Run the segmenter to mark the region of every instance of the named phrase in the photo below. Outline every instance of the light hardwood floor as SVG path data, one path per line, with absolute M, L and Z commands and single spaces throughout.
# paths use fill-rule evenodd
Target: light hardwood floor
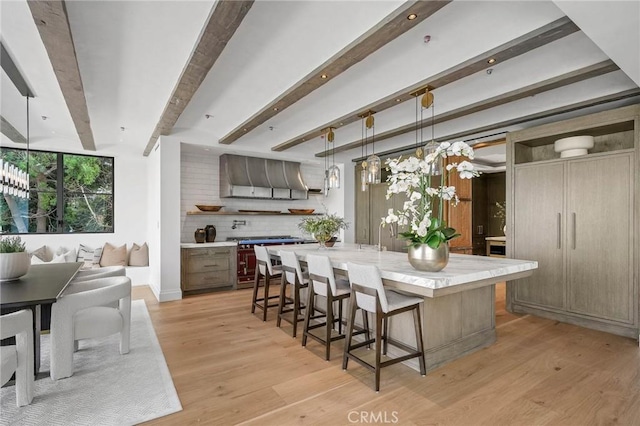
M 595 424 L 640 425 L 640 352 L 637 341 L 531 316 L 515 316 L 504 311 L 504 284 L 497 291 L 497 343 L 431 372 L 425 377 L 401 364 L 382 369 L 381 393 L 372 391 L 373 375 L 357 364 L 350 363 L 347 373 L 341 369 L 341 343 L 335 345 L 330 362 L 323 361 L 321 345 L 310 340 L 306 349 L 289 335 L 291 325 L 283 322 L 283 329 L 277 329 L 273 312 L 266 323 L 250 313 L 251 290 L 207 294 L 159 304 L 147 287 L 134 287 L 134 299 L 145 299 L 184 411 L 150 422 L 159 425 L 190 424 L 317 425 L 381 424 L 420 425 L 582 425 Z

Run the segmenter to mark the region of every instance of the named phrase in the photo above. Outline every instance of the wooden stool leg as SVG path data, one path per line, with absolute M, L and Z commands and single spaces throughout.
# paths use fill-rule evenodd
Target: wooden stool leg
M 256 269 L 254 283 L 252 301 L 251 313 L 255 313 L 255 311 L 257 300 L 258 291 L 260 274 L 259 269 L 256 265 Z
M 413 312 L 416 335 L 417 348 L 420 353 L 419 359 L 420 371 L 421 375 L 424 376 L 426 375 L 425 361 L 424 356 L 423 340 L 423 336 L 420 318 L 419 305 L 416 305 Z
M 269 301 L 269 294 L 270 280 L 271 278 L 268 270 L 267 269 L 265 276 L 264 295 L 263 308 L 264 306 L 263 313 L 263 322 L 266 322 L 267 317 L 267 313 Z
M 303 325 L 303 329 L 302 346 L 304 347 L 306 346 L 307 338 L 309 331 L 309 327 L 311 314 L 315 311 L 315 295 L 312 284 L 309 284 L 308 291 L 308 297 L 307 304 L 305 310 L 305 317 Z
M 327 286 L 327 301 L 326 328 L 325 351 L 325 357 L 326 361 L 330 361 L 331 332 L 333 328 L 334 319 L 333 310 L 333 298 L 328 283 Z
M 342 334 L 342 329 L 343 323 L 342 325 L 343 317 L 343 301 L 342 299 L 338 301 L 338 330 L 339 334 Z
M 281 317 L 283 313 L 285 305 L 285 298 L 286 282 L 286 278 L 284 272 L 282 275 L 280 289 L 280 293 L 278 307 L 277 323 L 276 324 L 279 329 L 281 325 Z
M 375 389 L 377 393 L 380 388 L 380 376 L 381 352 L 383 320 L 381 312 L 376 312 L 376 328 L 375 351 L 376 351 L 375 358 Z
M 355 319 L 357 308 L 355 301 L 355 294 L 352 290 L 350 301 L 349 315 L 347 323 L 347 332 L 344 349 L 342 366 L 343 370 L 346 370 L 348 365 L 348 354 L 351 349 L 352 338 Z M 363 309 L 362 312 L 366 312 Z
M 368 319 L 368 312 L 363 309 L 360 311 L 362 312 L 363 320 L 363 325 L 365 332 L 365 337 L 366 341 L 370 341 L 371 337 L 370 336 L 370 331 Z M 371 345 L 370 342 L 367 346 L 368 349 L 371 349 Z M 354 295 L 351 297 L 355 297 L 355 293 Z M 354 300 L 356 299 L 351 299 Z
M 296 283 L 294 284 L 293 291 L 294 292 L 293 297 L 294 301 L 293 312 L 293 319 L 292 324 L 293 328 L 292 335 L 295 339 L 297 333 L 297 329 L 298 317 L 300 309 L 300 289 L 296 278 Z
M 383 337 L 382 335 L 383 343 L 383 355 L 387 355 L 388 343 L 388 324 L 389 318 L 385 317 L 383 320 Z

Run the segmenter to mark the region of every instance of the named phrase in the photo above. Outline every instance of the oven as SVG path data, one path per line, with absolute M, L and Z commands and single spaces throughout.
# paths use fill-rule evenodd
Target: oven
M 256 261 L 254 246 L 259 245 L 267 246 L 274 245 L 302 244 L 307 242 L 300 238 L 296 238 L 289 236 L 258 236 L 254 237 L 233 237 L 227 238 L 227 241 L 238 241 L 237 256 L 237 289 L 252 287 L 255 279 Z

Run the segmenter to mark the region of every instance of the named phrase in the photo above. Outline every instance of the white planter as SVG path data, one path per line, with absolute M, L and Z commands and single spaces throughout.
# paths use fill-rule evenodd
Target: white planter
M 16 253 L 0 253 L 0 281 L 4 281 L 13 280 L 19 278 L 27 273 L 30 266 L 30 257 L 28 252 L 18 252 Z
M 556 140 L 554 144 L 554 150 L 560 153 L 561 158 L 565 158 L 579 156 L 588 154 L 588 149 L 593 148 L 594 144 L 594 136 L 573 136 Z

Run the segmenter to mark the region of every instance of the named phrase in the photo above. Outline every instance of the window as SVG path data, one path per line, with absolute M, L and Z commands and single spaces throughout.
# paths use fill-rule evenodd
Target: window
M 3 233 L 113 233 L 114 179 L 114 159 L 110 157 L 103 157 L 29 150 L 27 163 L 27 151 L 22 149 L 0 148 L 0 158 L 24 171 L 28 168 L 30 193 L 27 199 L 5 193 L 0 198 L 0 227 Z

